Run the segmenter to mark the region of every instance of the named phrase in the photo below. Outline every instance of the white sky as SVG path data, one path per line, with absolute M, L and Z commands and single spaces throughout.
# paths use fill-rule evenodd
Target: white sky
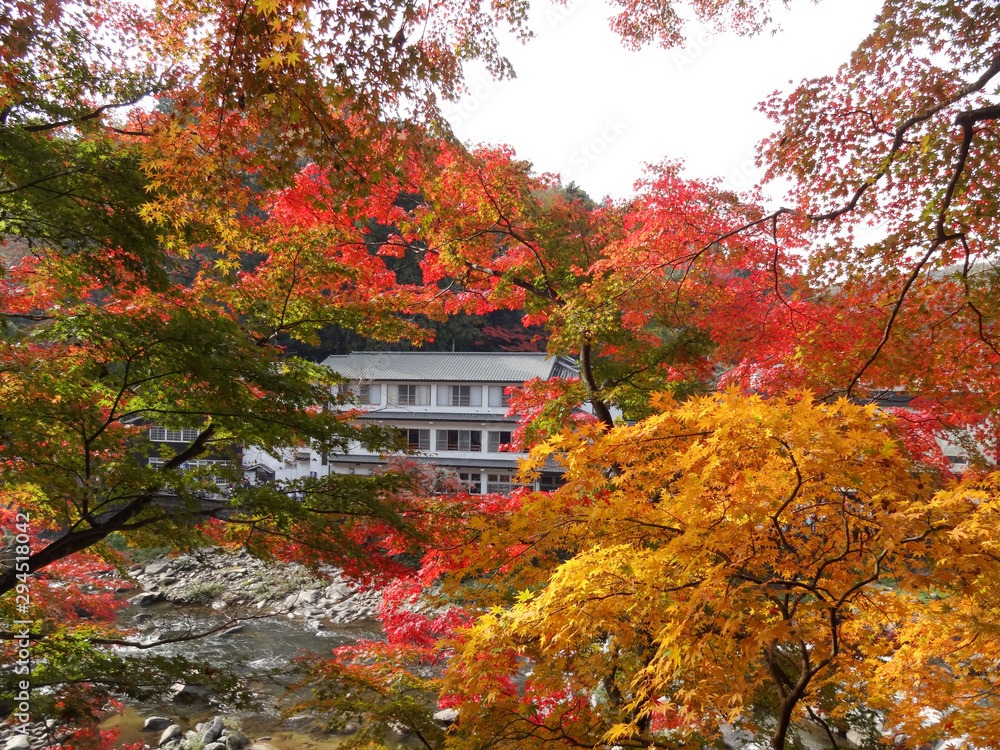
M 457 135 L 466 141 L 511 144 L 519 156 L 533 162 L 537 172 L 559 172 L 564 183 L 576 181 L 594 198 L 628 196 L 644 165 L 668 158 L 684 160 L 689 177 L 721 177 L 730 188 L 748 189 L 760 173 L 754 165 L 756 142 L 769 132 L 769 123 L 754 107 L 776 89 L 788 90 L 790 80 L 832 74 L 871 30 L 881 0 L 827 0 L 817 5 L 801 0 L 788 11 L 777 14 L 783 30 L 748 40 L 731 34 L 716 35 L 692 26 L 685 49 L 646 49 L 638 53 L 626 51 L 608 27 L 609 7 L 599 0 L 569 0 L 567 6 L 550 5 L 543 0 L 533 10 L 532 27 L 538 35 L 525 47 L 512 40 L 504 50 L 519 75 L 515 81 L 495 82 L 478 70 L 469 71 L 470 93 L 463 101 L 445 108 Z

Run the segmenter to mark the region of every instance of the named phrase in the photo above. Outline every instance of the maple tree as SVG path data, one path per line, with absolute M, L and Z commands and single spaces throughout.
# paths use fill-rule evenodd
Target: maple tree
M 411 480 L 400 472 L 372 477 L 331 476 L 282 487 L 241 487 L 237 453 L 244 445 L 276 450 L 310 444 L 331 452 L 358 440 L 377 450 L 399 447 L 394 432 L 353 426 L 334 374 L 300 359 L 285 357 L 277 336 L 311 337 L 325 324 L 339 324 L 389 339 L 426 336 L 413 325 L 392 315 L 400 303 L 372 293 L 385 284 L 385 268 L 367 256 L 359 216 L 377 218 L 382 193 L 363 208 L 357 181 L 339 191 L 338 230 L 348 238 L 330 251 L 295 236 L 290 222 L 260 226 L 259 198 L 280 218 L 281 202 L 263 188 L 286 184 L 304 149 L 329 122 L 300 127 L 271 113 L 321 102 L 341 138 L 356 138 L 354 147 L 325 138 L 325 155 L 368 184 L 392 166 L 394 132 L 381 97 L 398 97 L 439 74 L 453 52 L 433 53 L 436 23 L 423 45 L 384 41 L 381 54 L 353 54 L 351 67 L 326 66 L 340 83 L 314 91 L 315 75 L 273 47 L 308 42 L 301 30 L 317 20 L 308 7 L 156 5 L 5 2 L 0 22 L 4 43 L 0 63 L 0 140 L 4 162 L 0 198 L 5 246 L 0 291 L 3 415 L 0 436 L 3 505 L 29 517 L 28 545 L 5 535 L 5 553 L 24 547 L 23 563 L 6 558 L 0 580 L 6 612 L 32 622 L 33 685 L 51 688 L 51 698 L 34 706 L 69 719 L 93 719 L 112 693 L 141 697 L 164 691 L 175 679 L 206 678 L 194 661 L 148 659 L 147 681 L 119 683 L 120 659 L 107 647 L 134 642 L 110 623 L 109 602 L 67 609 L 68 597 L 99 581 L 109 565 L 125 565 L 104 543 L 114 533 L 133 545 L 168 540 L 177 549 L 224 539 L 261 553 L 314 562 L 321 554 L 350 566 L 371 553 L 367 522 L 411 526 L 394 494 Z M 358 7 L 346 15 L 325 16 L 326 53 L 344 56 L 381 38 L 373 9 Z M 149 424 L 193 432 L 197 437 L 173 451 L 158 449 L 161 466 L 150 464 Z M 341 109 L 352 80 L 372 94 L 351 90 L 353 115 Z M 18 654 L 18 631 L 4 633 L 5 653 Z M 7 673 L 7 693 L 16 694 L 17 676 Z M 219 90 L 245 77 L 238 94 Z M 129 108 L 154 94 L 159 105 Z M 219 477 L 239 489 L 223 495 Z M 482 40 L 476 27 L 466 36 L 469 44 Z M 416 12 L 406 23 L 431 22 Z M 229 64 L 216 56 L 228 44 Z M 257 93 L 270 109 L 260 115 Z M 262 92 L 282 90 L 280 102 Z M 286 130 L 261 126 L 288 122 Z M 60 577 L 68 565 L 76 578 Z
M 968 429 L 967 450 L 996 451 L 995 139 L 996 10 L 887 1 L 873 33 L 838 73 L 775 96 L 762 106 L 779 126 L 760 152 L 771 179 L 792 178 L 792 205 L 772 212 L 666 164 L 651 170 L 631 200 L 589 205 L 503 148 L 465 149 L 444 137 L 436 100 L 460 92 L 463 60 L 478 57 L 500 76 L 511 72 L 495 41 L 498 24 L 525 35 L 527 4 L 263 2 L 125 4 L 42 2 L 4 2 L 0 19 L 0 145 L 4 159 L 0 211 L 7 242 L 0 306 L 8 321 L 1 346 L 3 502 L 31 508 L 38 529 L 29 567 L 42 585 L 114 532 L 188 545 L 221 538 L 266 553 L 309 558 L 376 555 L 382 573 L 403 576 L 386 612 L 391 646 L 365 645 L 325 671 L 381 694 L 366 710 L 417 716 L 411 690 L 442 687 L 412 675 L 412 663 L 457 655 L 443 689 L 455 700 L 487 702 L 493 709 L 433 742 L 470 743 L 477 732 L 509 743 L 668 742 L 652 730 L 711 733 L 726 709 L 773 708 L 775 748 L 802 709 L 838 722 L 874 706 L 916 739 L 944 729 L 892 696 L 910 691 L 948 715 L 954 729 L 989 743 L 994 719 L 978 699 L 991 684 L 991 484 L 932 492 L 949 475 L 932 437 L 942 426 Z M 274 345 L 282 335 L 314 343 L 322 326 L 336 324 L 392 340 L 427 337 L 409 318 L 526 308 L 529 322 L 547 326 L 549 352 L 580 356 L 580 382 L 531 384 L 514 402 L 527 416 L 521 444 L 567 452 L 569 484 L 553 496 L 459 499 L 451 509 L 399 493 L 406 471 L 372 478 L 330 477 L 284 488 L 252 488 L 219 500 L 209 471 L 184 464 L 224 445 L 394 446 L 390 435 L 351 427 L 331 376 Z M 622 1 L 613 24 L 631 46 L 682 43 L 681 3 Z M 885 436 L 886 420 L 845 404 L 779 396 L 801 386 L 865 400 L 899 388 L 922 400 L 897 426 L 914 465 Z M 822 446 L 849 471 L 810 483 L 813 499 L 840 498 L 812 519 L 790 500 L 788 530 L 756 501 L 788 499 L 795 466 L 815 460 Z M 402 605 L 443 574 L 459 580 L 474 571 L 496 585 L 463 593 L 467 610 L 422 618 Z M 631 582 L 665 597 L 676 632 L 640 596 L 632 610 L 593 595 L 608 561 L 630 561 Z M 97 644 L 116 635 L 79 622 L 66 633 L 40 632 L 58 670 L 103 659 Z M 769 1 L 693 0 L 685 5 L 703 19 L 750 34 L 767 28 Z M 629 517 L 660 524 L 673 492 L 650 498 L 644 472 L 704 513 L 690 525 L 629 538 Z M 144 463 L 144 421 L 199 431 L 156 472 Z M 815 554 L 823 524 L 848 557 L 886 550 L 873 581 L 865 569 L 831 571 Z M 708 389 L 721 380 L 776 396 L 769 407 L 731 395 L 674 406 L 652 394 L 667 389 L 680 398 Z M 746 528 L 770 556 L 755 580 L 723 559 Z M 407 573 L 391 560 L 417 525 L 432 548 L 422 571 Z M 729 435 L 668 437 L 687 420 L 734 423 Z M 675 461 L 637 463 L 639 434 L 666 441 Z M 767 634 L 775 647 L 756 660 L 741 659 L 730 687 L 718 675 Z M 386 258 L 419 255 L 421 278 L 402 281 Z M 795 438 L 761 443 L 753 419 L 778 422 Z M 503 606 L 446 649 L 442 640 L 490 605 Z M 33 612 L 50 624 L 68 618 L 54 597 L 42 596 Z M 528 547 L 521 524 L 542 518 L 551 535 Z M 591 612 L 594 623 L 565 619 L 558 597 Z M 911 577 L 907 544 L 935 574 Z M 525 653 L 538 665 L 523 689 L 517 684 Z M 731 497 L 738 517 L 718 519 L 719 497 Z M 985 633 L 975 644 L 954 638 L 971 623 Z M 711 599 L 733 597 L 732 617 L 719 615 Z M 693 585 L 668 593 L 668 576 L 686 576 Z M 613 430 L 616 408 L 640 424 Z M 584 400 L 594 407 L 596 426 L 573 409 Z M 759 489 L 738 484 L 748 469 L 761 477 Z M 918 608 L 913 590 L 943 594 Z M 375 245 L 369 226 L 396 228 Z M 748 455 L 729 450 L 747 429 Z M 906 669 L 927 675 L 917 686 L 905 684 Z M 18 577 L 6 571 L 7 605 Z M 445 528 L 421 525 L 430 510 Z M 560 632 L 574 650 L 551 647 Z M 691 558 L 661 558 L 682 546 Z M 513 590 L 538 587 L 515 604 Z M 149 95 L 158 105 L 127 109 Z M 675 662 L 655 658 L 666 643 Z M 884 508 L 864 493 L 888 494 Z
M 761 147 L 769 179 L 792 178 L 791 206 L 771 212 L 681 178 L 671 165 L 652 173 L 634 201 L 579 207 L 540 197 L 549 186 L 501 150 L 441 153 L 449 168 L 422 183 L 423 202 L 400 242 L 426 242 L 425 267 L 455 292 L 450 305 L 523 305 L 550 327 L 550 350 L 581 355 L 582 382 L 569 401 L 591 399 L 605 428 L 614 405 L 637 417 L 648 414 L 650 391 L 667 388 L 681 393 L 723 368 L 722 381 L 775 396 L 805 384 L 829 400 L 839 395 L 869 401 L 900 393 L 917 397 L 891 427 L 906 449 L 887 441 L 885 420 L 838 403 L 815 408 L 839 413 L 855 426 L 842 444 L 846 461 L 858 463 L 820 492 L 841 498 L 842 516 L 800 516 L 799 535 L 811 543 L 842 540 L 845 559 L 885 551 L 874 577 L 860 567 L 822 593 L 798 586 L 812 575 L 799 567 L 786 580 L 768 568 L 814 563 L 827 575 L 830 563 L 805 556 L 788 562 L 782 544 L 754 581 L 737 567 L 706 575 L 705 596 L 733 597 L 733 608 L 724 618 L 705 599 L 669 597 L 682 625 L 653 610 L 675 562 L 656 557 L 677 535 L 693 556 L 720 555 L 744 542 L 728 522 L 759 523 L 761 535 L 785 533 L 745 495 L 735 500 L 719 534 L 654 527 L 664 537 L 611 547 L 622 508 L 589 499 L 592 486 L 628 482 L 629 468 L 663 475 L 633 487 L 635 507 L 658 515 L 667 498 L 650 496 L 650 485 L 686 486 L 709 524 L 719 509 L 719 492 L 700 483 L 716 475 L 727 492 L 740 456 L 707 451 L 708 471 L 688 471 L 683 459 L 660 466 L 644 458 L 648 446 L 615 443 L 615 435 L 647 435 L 666 417 L 650 416 L 631 432 L 582 430 L 567 457 L 569 483 L 553 497 L 539 497 L 474 524 L 462 553 L 490 580 L 490 592 L 464 593 L 478 611 L 497 603 L 504 610 L 481 617 L 473 630 L 438 645 L 437 659 L 463 649 L 447 683 L 466 710 L 445 744 L 510 743 L 512 746 L 676 745 L 713 733 L 726 718 L 773 730 L 772 744 L 783 748 L 792 715 L 807 715 L 829 727 L 868 722 L 873 744 L 878 718 L 898 742 L 913 744 L 944 736 L 993 745 L 992 483 L 969 471 L 964 484 L 942 488 L 953 476 L 934 437 L 950 429 L 949 437 L 984 462 L 996 459 L 995 234 L 992 149 L 997 58 L 992 8 L 886 2 L 873 33 L 835 76 L 805 83 L 763 105 L 780 130 Z M 531 443 L 566 424 L 565 386 L 536 384 L 525 396 Z M 769 3 L 690 3 L 704 17 L 745 31 L 761 31 Z M 626 30 L 634 44 L 676 33 L 679 18 L 668 3 L 654 19 L 646 3 Z M 867 472 L 885 458 L 899 481 L 895 501 L 871 505 Z M 496 587 L 521 559 L 539 593 L 516 603 Z M 834 617 L 808 636 L 756 649 L 763 630 L 805 636 L 808 620 Z M 414 678 L 398 663 L 374 683 L 416 688 Z M 508 524 L 514 531 L 479 545 L 482 528 Z M 741 421 L 759 406 L 735 398 L 728 404 Z M 635 572 L 644 556 L 663 564 L 650 571 L 648 584 Z M 349 656 L 348 667 L 363 670 L 376 651 Z M 885 447 L 892 459 L 865 455 L 866 439 Z M 619 578 L 604 574 L 621 560 L 633 563 Z M 766 499 L 780 504 L 798 479 Z M 672 653 L 660 652 L 672 624 Z M 656 620 L 644 637 L 635 621 Z M 788 461 L 779 444 L 764 451 Z M 770 467 L 777 482 L 790 469 Z

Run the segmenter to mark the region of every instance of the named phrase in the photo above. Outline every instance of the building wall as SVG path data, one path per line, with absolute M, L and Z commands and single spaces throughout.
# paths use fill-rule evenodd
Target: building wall
M 508 407 L 505 389 L 510 386 L 522 386 L 523 380 L 463 380 L 460 373 L 443 373 L 432 381 L 428 374 L 438 362 L 443 367 L 454 367 L 455 355 L 422 354 L 411 358 L 390 354 L 397 369 L 394 378 L 356 377 L 341 389 L 351 397 L 350 407 L 362 411 L 361 421 L 401 429 L 414 452 L 413 457 L 454 473 L 474 492 L 507 491 L 512 488 L 519 460 L 524 454 L 500 450 L 517 427 L 516 419 L 505 417 Z M 385 465 L 386 457 L 373 454 L 355 445 L 347 455 L 325 456 L 308 447 L 274 456 L 248 450 L 243 460 L 248 463 L 261 463 L 273 468 L 277 482 L 333 473 L 369 474 Z M 532 355 L 540 378 L 548 371 L 567 372 L 565 361 L 548 360 L 544 355 Z M 461 363 L 503 362 L 505 354 L 481 354 L 456 359 Z M 404 366 L 411 361 L 415 363 L 413 380 L 400 373 L 398 361 Z M 555 485 L 557 473 L 553 473 L 535 485 Z M 346 369 L 348 358 L 336 358 L 336 366 Z M 525 355 L 517 354 L 518 364 L 523 363 Z

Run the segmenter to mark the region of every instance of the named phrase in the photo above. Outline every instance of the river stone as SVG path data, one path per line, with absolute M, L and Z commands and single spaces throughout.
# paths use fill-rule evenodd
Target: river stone
M 173 723 L 169 718 L 154 716 L 146 719 L 143 724 L 142 731 L 159 731 L 170 727 Z
M 297 601 L 298 605 L 310 605 L 316 602 L 320 597 L 320 590 L 315 589 L 300 592 Z
M 169 562 L 164 561 L 162 562 L 152 563 L 144 568 L 144 573 L 151 576 L 165 573 L 170 570 L 172 566 Z
M 284 725 L 291 729 L 298 729 L 311 721 L 312 717 L 307 714 L 299 714 L 285 719 Z
M 159 582 L 161 585 L 168 586 L 172 585 L 176 583 L 178 579 L 172 575 L 165 575 L 161 577 Z
M 438 710 L 433 716 L 435 721 L 445 725 L 453 724 L 457 719 L 459 714 L 458 710 L 453 708 Z
M 188 685 L 182 682 L 177 682 L 172 685 L 170 690 L 171 698 L 176 702 L 191 702 L 202 699 L 207 695 L 207 691 L 202 687 L 195 685 Z
M 340 599 L 353 593 L 352 589 L 345 583 L 334 583 L 327 587 L 326 592 L 326 596 L 332 599 Z
M 242 750 L 251 744 L 249 738 L 240 731 L 236 731 L 227 738 L 226 745 L 227 750 Z
M 239 624 L 222 631 L 219 635 L 224 638 L 228 637 L 244 632 L 246 627 L 244 624 Z
M 180 725 L 172 724 L 164 730 L 159 739 L 158 746 L 162 746 L 176 739 L 181 738 L 184 734 L 184 730 Z
M 162 595 L 156 592 L 144 592 L 129 599 L 130 605 L 137 606 L 148 606 L 160 600 Z
M 216 717 L 203 729 L 203 735 L 205 746 L 205 750 L 207 750 L 210 745 L 216 741 L 223 731 L 224 726 L 222 717 Z M 221 748 L 214 748 L 214 750 L 225 750 L 225 746 L 223 743 Z
M 4 750 L 30 750 L 30 741 L 27 734 L 16 734 L 7 740 L 4 746 Z

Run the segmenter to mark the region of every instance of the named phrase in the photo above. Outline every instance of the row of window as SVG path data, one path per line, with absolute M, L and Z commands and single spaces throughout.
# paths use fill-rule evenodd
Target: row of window
M 232 465 L 232 461 L 226 460 L 200 459 L 191 459 L 181 464 L 179 468 L 183 470 L 189 470 L 201 467 L 228 467 Z M 212 474 L 204 478 L 217 484 L 228 484 L 232 479 Z M 153 468 L 159 469 L 165 463 L 163 459 L 158 457 L 150 457 L 148 460 L 148 465 Z
M 196 428 L 187 428 L 179 430 L 168 429 L 161 426 L 151 426 L 149 429 L 150 440 L 158 442 L 178 442 L 189 443 L 194 441 L 200 433 L 200 430 Z
M 487 472 L 485 489 L 482 485 L 482 472 L 471 471 L 473 472 L 461 472 L 457 474 L 459 480 L 467 489 L 470 494 L 495 493 L 508 493 L 517 488 L 524 486 L 515 481 L 515 473 L 507 472 Z M 563 484 L 561 476 L 549 475 L 543 475 L 539 481 L 539 489 L 543 491 L 553 491 Z
M 515 475 L 511 473 L 487 473 L 485 493 L 508 493 L 521 485 L 515 482 Z M 478 472 L 458 472 L 459 482 L 464 485 L 469 494 L 482 494 L 484 490 L 481 479 L 482 475 Z
M 443 406 L 478 407 L 483 406 L 484 386 L 458 385 L 436 385 L 436 405 Z M 402 383 L 386 385 L 386 405 L 429 406 L 432 402 L 432 384 L 411 384 Z M 381 404 L 382 385 L 362 384 L 347 389 L 359 404 L 374 405 Z M 487 386 L 486 391 L 487 405 L 491 407 L 505 407 L 509 405 L 509 397 L 504 386 Z
M 477 430 L 439 429 L 435 431 L 435 450 L 439 452 L 448 451 L 479 452 L 483 451 L 482 436 L 482 431 Z M 400 430 L 408 447 L 415 450 L 426 451 L 431 451 L 431 430 L 420 428 L 403 428 Z M 487 452 L 500 452 L 501 447 L 505 447 L 511 442 L 511 431 L 487 431 Z

